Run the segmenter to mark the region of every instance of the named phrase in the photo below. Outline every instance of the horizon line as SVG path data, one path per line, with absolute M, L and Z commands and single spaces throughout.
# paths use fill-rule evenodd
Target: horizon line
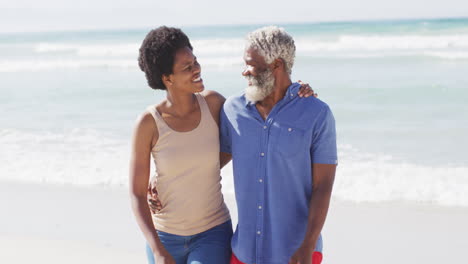
M 358 19 L 336 20 L 328 20 L 306 21 L 301 22 L 297 21 L 290 21 L 270 23 L 271 22 L 251 23 L 218 23 L 214 25 L 212 24 L 188 24 L 170 25 L 172 26 L 182 28 L 190 28 L 209 27 L 216 28 L 228 26 L 229 27 L 254 26 L 279 25 L 281 26 L 292 25 L 334 24 L 351 23 L 371 23 L 400 22 L 407 22 L 425 20 L 433 21 L 442 20 L 463 20 L 468 19 L 468 16 L 456 16 L 452 17 L 429 17 L 407 18 L 394 18 L 372 19 Z M 116 32 L 125 30 L 128 31 L 136 31 L 147 30 L 159 26 L 166 25 L 164 24 L 157 24 L 153 27 L 140 26 L 130 27 L 114 27 L 92 28 L 79 28 L 43 30 L 32 30 L 0 32 L 0 35 L 30 34 L 51 33 L 59 33 L 74 32 L 78 33 L 83 32 Z

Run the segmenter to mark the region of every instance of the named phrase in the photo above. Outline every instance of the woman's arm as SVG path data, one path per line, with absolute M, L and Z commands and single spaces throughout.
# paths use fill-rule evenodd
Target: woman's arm
M 130 164 L 130 195 L 132 208 L 138 224 L 155 256 L 155 258 L 160 261 L 156 263 L 176 263 L 165 249 L 160 240 L 153 224 L 149 207 L 147 201 L 147 194 L 150 171 L 150 167 L 151 149 L 157 140 L 158 136 L 155 122 L 151 114 L 147 112 L 142 115 L 137 121 L 133 136 Z

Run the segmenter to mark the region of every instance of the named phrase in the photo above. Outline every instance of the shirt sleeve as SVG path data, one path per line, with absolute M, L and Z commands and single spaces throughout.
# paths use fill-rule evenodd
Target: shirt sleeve
M 312 137 L 312 142 L 310 152 L 312 163 L 327 164 L 338 164 L 337 151 L 336 136 L 335 119 L 330 109 L 327 104 L 320 113 L 317 118 L 315 124 L 314 131 Z
M 220 117 L 220 151 L 223 152 L 228 153 L 232 153 L 232 149 L 231 144 L 232 146 L 232 140 L 230 134 L 230 128 L 229 121 L 225 112 L 224 105 L 221 110 Z

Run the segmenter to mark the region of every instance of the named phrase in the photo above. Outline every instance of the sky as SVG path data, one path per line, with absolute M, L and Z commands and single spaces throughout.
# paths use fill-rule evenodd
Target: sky
M 468 0 L 326 0 L 322 1 L 308 0 L 267 1 L 263 0 L 200 0 L 196 1 L 182 0 L 79 0 L 0 0 L 0 33 L 11 32 L 17 32 L 104 29 L 150 28 L 163 24 L 174 26 L 238 24 L 259 24 L 340 21 L 426 18 L 439 18 L 468 17 Z

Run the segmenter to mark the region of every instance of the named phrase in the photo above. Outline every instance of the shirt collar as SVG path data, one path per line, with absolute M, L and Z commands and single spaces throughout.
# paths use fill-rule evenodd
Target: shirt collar
M 295 82 L 296 83 L 292 83 L 288 88 L 283 99 L 278 102 L 285 101 L 289 101 L 295 98 L 301 86 L 299 83 Z M 244 93 L 245 106 L 247 107 L 250 105 L 255 105 L 255 103 L 253 103 L 247 100 Z

